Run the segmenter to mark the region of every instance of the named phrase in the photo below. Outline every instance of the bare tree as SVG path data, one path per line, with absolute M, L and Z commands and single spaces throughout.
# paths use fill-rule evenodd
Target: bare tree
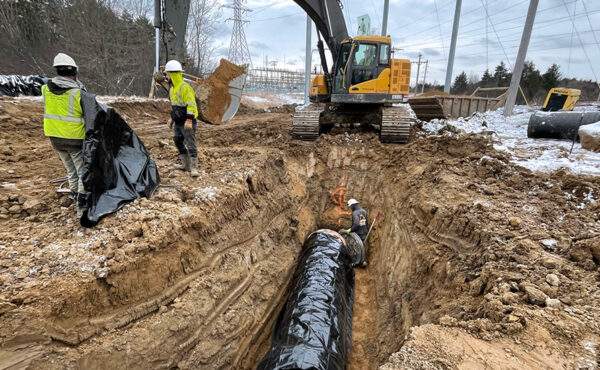
M 149 18 L 152 17 L 154 4 L 154 0 L 97 0 L 102 4 L 112 9 L 119 14 L 127 13 L 134 17 L 134 18 L 143 17 Z
M 218 23 L 220 22 L 221 17 L 220 6 L 218 2 L 213 0 L 192 0 L 190 10 L 186 35 L 186 42 L 189 54 L 195 73 L 203 75 L 211 71 L 216 67 L 217 63 L 214 57 L 216 51 L 219 46 L 214 41 Z

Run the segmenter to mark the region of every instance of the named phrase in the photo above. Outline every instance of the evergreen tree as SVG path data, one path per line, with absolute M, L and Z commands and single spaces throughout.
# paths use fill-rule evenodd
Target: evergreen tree
M 536 69 L 535 64 L 531 61 L 525 61 L 520 84 L 525 94 L 527 99 L 530 100 L 537 95 L 542 86 L 542 77 L 540 71 Z M 522 97 L 519 98 L 522 99 Z
M 542 77 L 543 81 L 543 87 L 546 92 L 553 88 L 558 86 L 561 79 L 562 75 L 559 70 L 561 68 L 556 64 L 552 64 L 552 66 L 548 68 L 548 70 L 544 73 Z
M 508 71 L 503 61 L 501 61 L 499 65 L 495 67 L 494 80 L 497 87 L 506 87 L 510 85 L 511 75 Z
M 495 85 L 495 81 L 494 77 L 490 74 L 489 69 L 486 69 L 481 79 L 480 86 L 485 88 L 490 87 L 494 87 Z
M 468 88 L 468 79 L 467 74 L 463 71 L 462 73 L 457 76 L 451 89 L 451 93 L 454 94 L 463 94 L 467 92 Z

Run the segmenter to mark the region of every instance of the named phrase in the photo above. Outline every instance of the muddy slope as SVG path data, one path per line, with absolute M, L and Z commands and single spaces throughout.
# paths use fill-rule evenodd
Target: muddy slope
M 350 369 L 490 367 L 570 368 L 594 362 L 599 341 L 600 208 L 593 195 L 600 193 L 600 180 L 563 173 L 535 174 L 510 164 L 505 155 L 494 150 L 488 137 L 453 134 L 419 138 L 404 146 L 381 146 L 373 133 L 334 133 L 310 144 L 290 141 L 290 114 L 249 112 L 235 118 L 232 125 L 200 126 L 198 134 L 202 175 L 197 181 L 169 169 L 177 155 L 165 123 L 169 104 L 120 101 L 112 103 L 136 130 L 159 165 L 164 184 L 153 199 L 136 201 L 89 231 L 73 225 L 74 209 L 47 180 L 63 176 L 64 169 L 41 132 L 40 100 L 0 100 L 0 183 L 0 284 L 0 367 L 59 368 L 253 368 L 267 348 L 272 324 L 282 304 L 302 239 L 317 227 L 337 228 L 348 224 L 348 216 L 338 204 L 340 197 L 357 197 L 371 214 L 380 209 L 383 213 L 368 244 L 369 267 L 357 272 L 353 342 Z

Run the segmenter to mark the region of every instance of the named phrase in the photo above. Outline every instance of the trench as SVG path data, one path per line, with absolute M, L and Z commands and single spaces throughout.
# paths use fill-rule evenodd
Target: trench
M 338 229 L 351 223 L 345 205 L 345 198 L 356 197 L 372 218 L 378 210 L 381 215 L 366 245 L 368 267 L 356 269 L 352 340 L 349 369 L 375 369 L 401 348 L 411 326 L 437 322 L 451 308 L 457 279 L 463 282 L 467 278 L 460 271 L 461 255 L 478 247 L 480 237 L 463 225 L 456 232 L 452 214 L 421 202 L 423 180 L 417 180 L 415 175 L 423 172 L 424 166 L 409 159 L 386 159 L 374 149 L 331 146 L 317 151 L 306 151 L 300 156 L 283 155 L 278 151 L 266 151 L 256 167 L 256 173 L 246 178 L 239 190 L 211 214 L 193 217 L 186 227 L 173 232 L 175 242 L 127 270 L 117 273 L 93 288 L 78 304 L 89 299 L 88 305 L 110 303 L 111 308 L 96 316 L 75 320 L 70 316 L 52 322 L 52 352 L 46 356 L 62 365 L 69 363 L 86 368 L 255 368 L 269 348 L 273 323 L 286 299 L 299 250 L 305 237 L 318 228 Z

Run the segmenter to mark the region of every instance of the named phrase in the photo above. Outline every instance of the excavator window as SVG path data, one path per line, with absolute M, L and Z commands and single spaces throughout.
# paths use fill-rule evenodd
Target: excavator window
M 334 92 L 339 93 L 344 93 L 343 82 L 343 72 L 351 52 L 352 44 L 350 43 L 342 44 L 336 67 L 336 71 L 334 83 Z
M 379 64 L 382 65 L 389 65 L 390 58 L 389 57 L 389 45 L 387 44 L 381 44 L 380 47 L 380 53 Z
M 353 61 L 351 80 L 351 85 L 353 85 L 370 80 L 374 78 L 378 63 L 377 52 L 377 45 L 366 43 L 364 44 L 360 44 L 355 49 Z
M 376 58 L 376 54 L 377 46 L 374 44 L 360 44 L 357 51 L 355 53 L 354 66 L 371 66 L 375 64 Z

